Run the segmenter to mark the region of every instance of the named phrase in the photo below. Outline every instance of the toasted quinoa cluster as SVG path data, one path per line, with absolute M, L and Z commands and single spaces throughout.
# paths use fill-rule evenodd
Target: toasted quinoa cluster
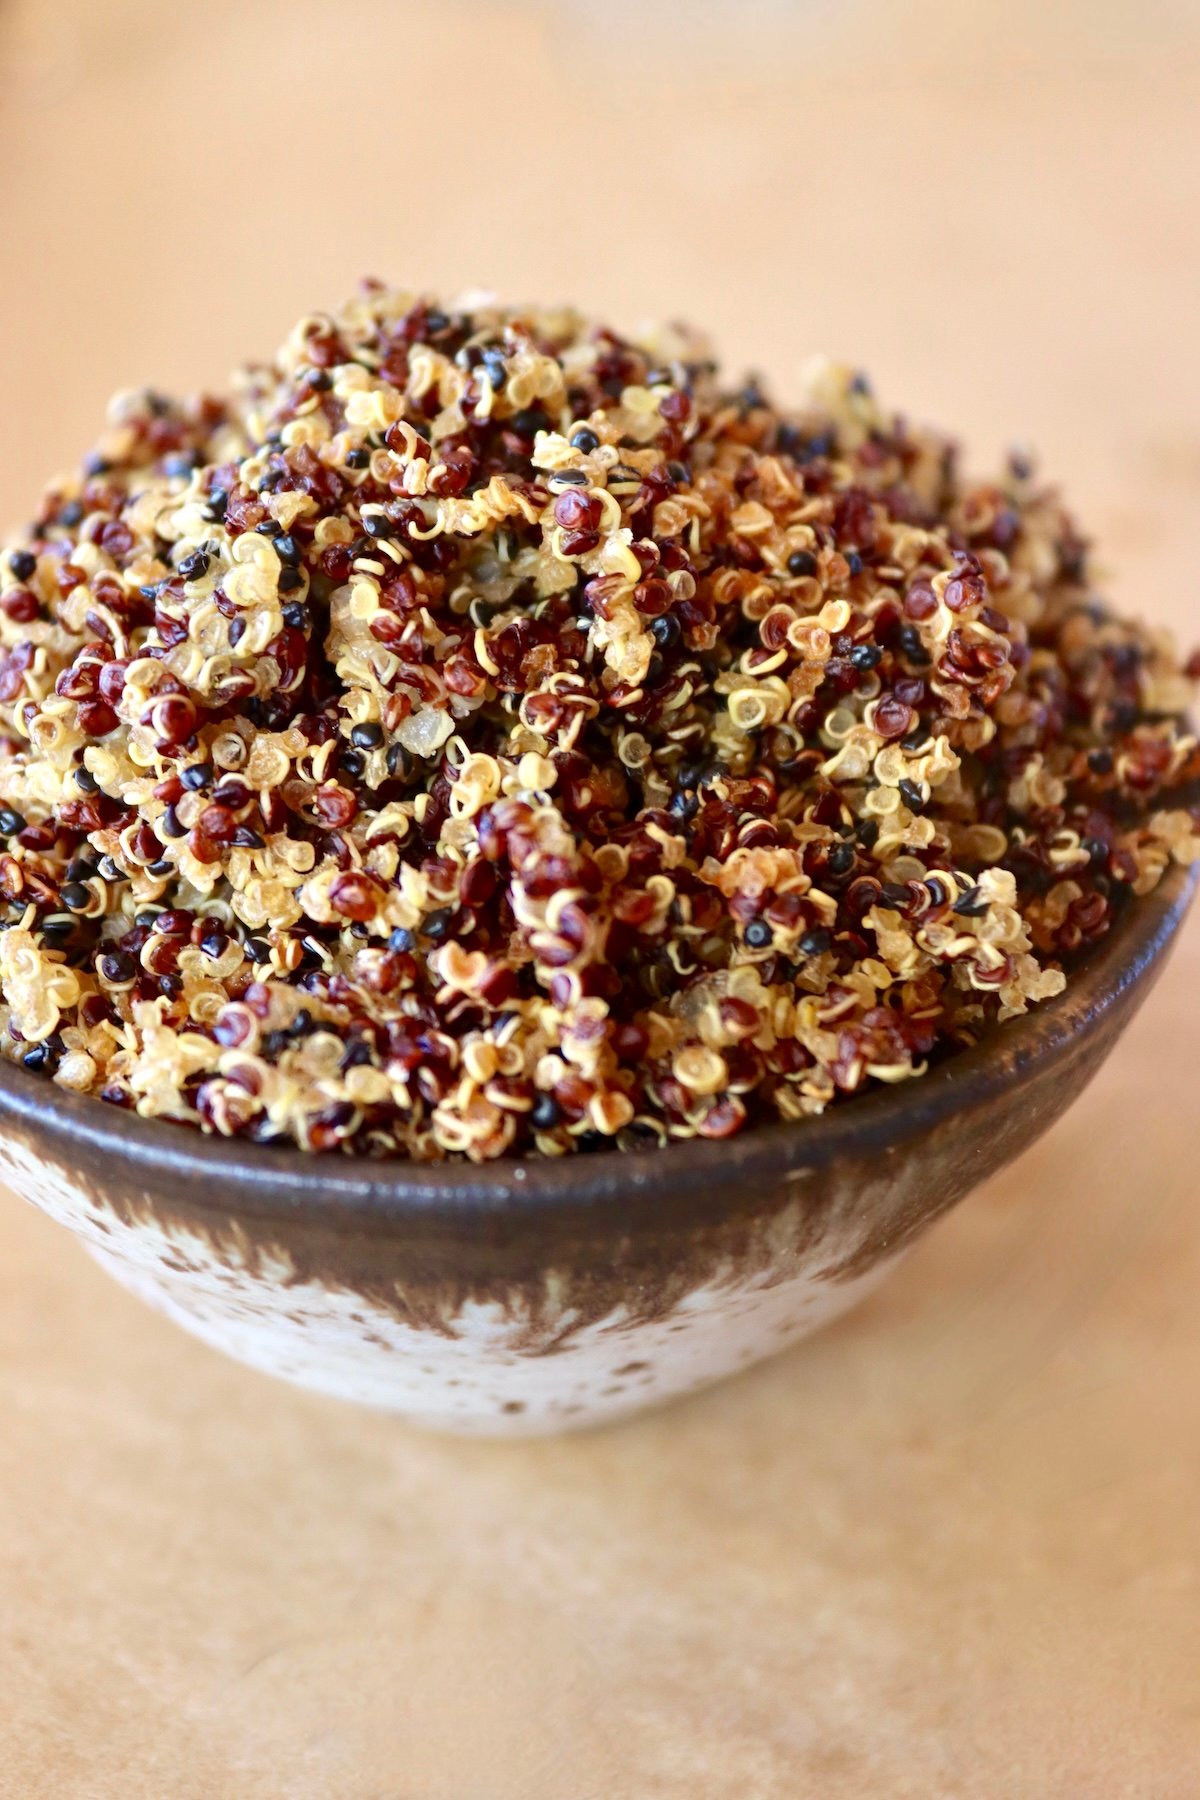
M 809 1115 L 880 1082 L 904 1081 L 1065 985 L 1072 960 L 1107 932 L 1120 905 L 1200 850 L 1196 817 L 1177 795 L 1200 771 L 1196 741 L 1181 723 L 1191 687 L 1165 641 L 1113 616 L 1092 596 L 1085 546 L 1056 496 L 1017 458 L 998 482 L 964 482 L 951 443 L 883 410 L 862 376 L 824 366 L 799 410 L 780 412 L 755 385 L 726 389 L 702 342 L 678 329 L 628 340 L 575 314 L 432 302 L 369 284 L 341 312 L 304 318 L 272 364 L 246 369 L 225 401 L 124 394 L 78 479 L 53 486 L 25 543 L 0 555 L 0 1027 L 5 1055 L 119 1107 L 254 1141 L 426 1160 L 629 1149 Z

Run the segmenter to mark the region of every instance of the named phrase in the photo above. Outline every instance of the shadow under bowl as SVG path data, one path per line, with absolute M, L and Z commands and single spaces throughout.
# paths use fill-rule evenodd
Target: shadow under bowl
M 18 1194 L 70 1227 L 120 1282 L 208 1342 L 249 1364 L 302 1385 L 453 1430 L 532 1434 L 597 1423 L 697 1388 L 781 1349 L 858 1300 L 939 1215 L 1028 1146 L 1060 1116 L 1100 1066 L 1160 972 L 1196 888 L 1197 871 L 1173 868 L 1151 896 L 1133 903 L 1060 995 L 919 1079 L 873 1091 L 803 1123 L 759 1128 L 722 1142 L 693 1141 L 639 1154 L 466 1165 L 365 1164 L 218 1139 L 109 1108 L 0 1062 L 0 1171 Z

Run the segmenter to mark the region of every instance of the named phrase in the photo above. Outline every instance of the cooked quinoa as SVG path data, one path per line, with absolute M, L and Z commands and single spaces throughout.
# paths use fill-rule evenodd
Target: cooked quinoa
M 433 302 L 370 284 L 339 313 L 302 319 L 272 364 L 247 368 L 224 401 L 125 393 L 78 477 L 52 486 L 29 536 L 0 555 L 0 1021 L 5 1055 L 118 1107 L 256 1141 L 423 1160 L 623 1150 L 806 1116 L 879 1083 L 906 1080 L 1064 987 L 1071 965 L 1170 864 L 1199 854 L 1198 816 L 1173 797 L 1200 772 L 1198 745 L 1182 723 L 1191 685 L 1164 638 L 1113 616 L 1093 595 L 1085 545 L 1057 496 L 1017 457 L 990 483 L 963 479 L 952 443 L 883 409 L 863 376 L 824 365 L 799 409 L 781 412 L 756 385 L 725 387 L 702 341 L 677 328 L 628 340 L 575 314 Z

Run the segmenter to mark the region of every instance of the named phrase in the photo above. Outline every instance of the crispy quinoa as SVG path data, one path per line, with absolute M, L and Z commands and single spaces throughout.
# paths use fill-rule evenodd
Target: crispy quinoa
M 1085 546 L 1059 500 L 1018 457 L 995 482 L 964 481 L 951 443 L 884 410 L 861 375 L 823 365 L 798 410 L 780 412 L 755 384 L 728 390 L 701 341 L 678 329 L 627 340 L 574 314 L 431 302 L 370 284 L 339 313 L 302 319 L 273 363 L 246 369 L 225 401 L 126 393 L 77 479 L 54 485 L 24 543 L 0 555 L 0 1017 L 5 1055 L 119 1107 L 257 1141 L 426 1160 L 627 1149 L 809 1115 L 877 1083 L 905 1080 L 1063 987 L 1073 961 L 1175 860 L 1199 854 L 1198 817 L 1177 796 L 1200 772 L 1198 746 L 1182 722 L 1191 686 L 1164 639 L 1112 615 L 1092 594 Z

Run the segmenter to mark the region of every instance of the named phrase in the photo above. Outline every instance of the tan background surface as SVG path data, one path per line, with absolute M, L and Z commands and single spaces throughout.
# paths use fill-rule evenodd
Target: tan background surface
M 626 1429 L 528 1448 L 453 1444 L 289 1391 L 223 1362 L 124 1298 L 53 1226 L 7 1199 L 0 1208 L 0 1796 L 93 1800 L 565 1800 L 1193 1796 L 1200 1792 L 1200 1108 L 1200 929 L 1195 929 L 1104 1077 L 1062 1127 L 945 1223 L 874 1303 L 825 1337 L 718 1391 Z M 1200 639 L 1200 332 L 1200 12 L 1191 4 L 866 3 L 365 4 L 6 4 L 0 15 L 0 517 L 17 522 L 44 474 L 77 456 L 115 385 L 209 383 L 365 273 L 579 300 L 621 322 L 683 310 L 710 325 L 732 364 L 759 364 L 784 392 L 815 347 L 856 358 L 913 411 L 962 425 L 981 462 L 1017 439 L 1037 443 L 1109 550 L 1116 594 Z

